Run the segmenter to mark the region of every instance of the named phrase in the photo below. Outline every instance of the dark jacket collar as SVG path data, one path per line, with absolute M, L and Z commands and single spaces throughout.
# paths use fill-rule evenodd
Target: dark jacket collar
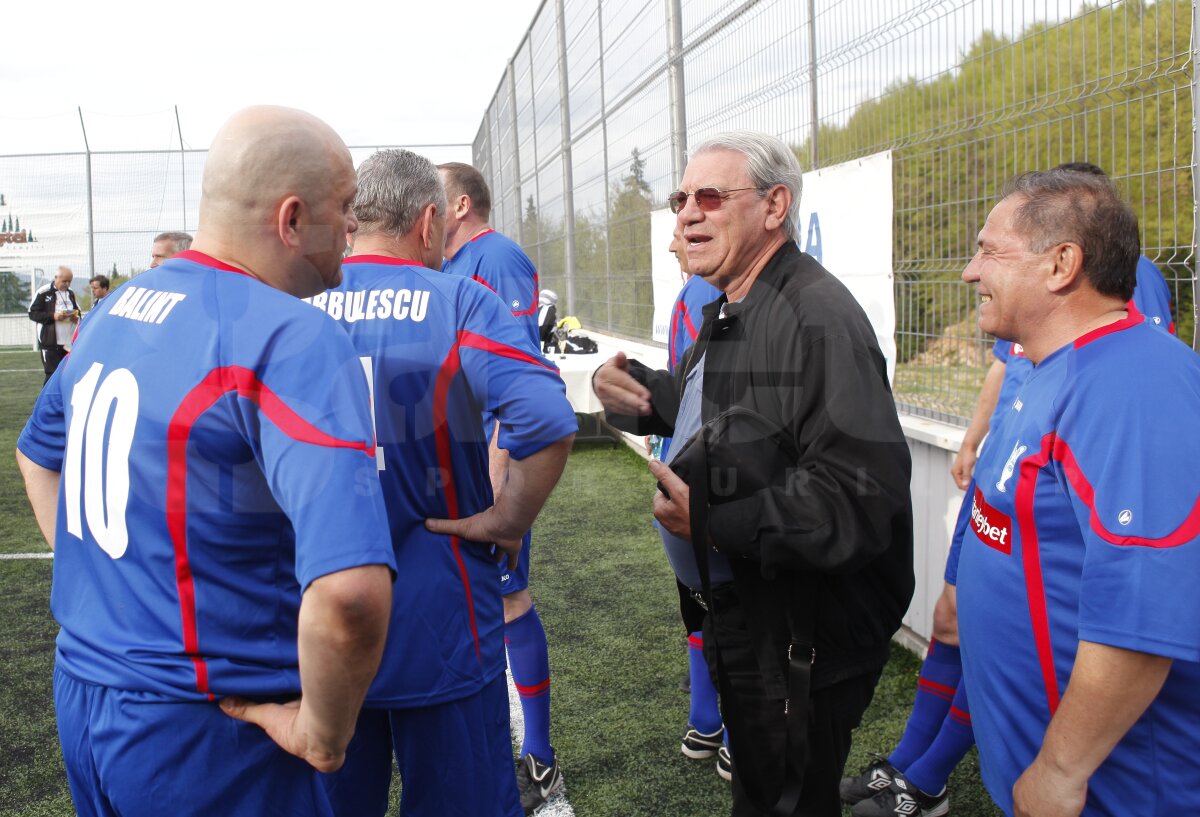
M 786 276 L 786 267 L 790 259 L 802 254 L 794 240 L 787 240 L 768 261 L 755 280 L 746 296 L 739 302 L 730 303 L 724 293 L 715 301 L 703 308 L 704 321 L 715 320 L 720 310 L 724 305 L 726 318 L 733 318 L 746 311 L 751 309 L 765 298 L 769 297 L 765 290 L 779 291 Z

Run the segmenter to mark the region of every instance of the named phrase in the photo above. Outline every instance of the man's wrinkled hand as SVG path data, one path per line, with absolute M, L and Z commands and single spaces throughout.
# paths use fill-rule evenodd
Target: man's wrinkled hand
M 336 771 L 343 765 L 345 758 L 345 742 L 338 746 L 315 739 L 302 719 L 300 699 L 281 704 L 271 703 L 256 703 L 240 697 L 232 696 L 220 700 L 220 707 L 224 713 L 235 719 L 258 726 L 283 750 L 302 759 L 318 771 L 328 773 Z
M 1078 817 L 1082 812 L 1087 798 L 1087 783 L 1073 780 L 1057 772 L 1038 758 L 1026 769 L 1013 787 L 1014 817 Z
M 466 541 L 493 544 L 497 547 L 495 558 L 497 562 L 507 559 L 507 567 L 511 570 L 517 567 L 524 531 L 515 532 L 498 519 L 493 507 L 484 511 L 462 519 L 426 519 L 425 524 L 430 532 L 454 536 Z
M 651 472 L 667 491 L 669 498 L 660 490 L 656 490 L 653 502 L 653 512 L 656 519 L 665 529 L 680 539 L 690 541 L 692 536 L 689 504 L 690 490 L 687 484 L 668 466 L 657 460 L 650 460 L 649 467 Z
M 607 412 L 625 415 L 648 416 L 651 412 L 650 391 L 629 374 L 629 362 L 624 352 L 618 352 L 597 369 L 592 379 L 593 390 Z

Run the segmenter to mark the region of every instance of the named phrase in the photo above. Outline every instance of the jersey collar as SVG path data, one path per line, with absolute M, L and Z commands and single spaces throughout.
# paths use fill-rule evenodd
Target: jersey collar
M 424 267 L 424 264 L 415 260 L 380 255 L 364 254 L 362 255 L 351 255 L 342 260 L 343 265 L 350 264 L 364 264 L 368 263 L 398 266 L 409 266 Z
M 228 264 L 201 252 L 189 249 L 175 254 L 172 258 L 166 260 L 179 259 L 188 261 L 212 268 L 244 275 L 248 277 L 255 277 L 246 271 Z

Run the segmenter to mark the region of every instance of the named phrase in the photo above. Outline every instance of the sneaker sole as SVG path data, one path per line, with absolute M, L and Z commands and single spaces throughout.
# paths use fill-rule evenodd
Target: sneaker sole
M 714 748 L 708 749 L 695 749 L 690 747 L 685 743 L 681 745 L 681 752 L 686 756 L 693 759 L 708 759 L 716 756 L 718 749 Z
M 731 771 L 727 770 L 722 766 L 718 762 L 717 768 L 717 772 L 720 777 L 724 780 L 728 782 L 732 782 L 732 775 Z

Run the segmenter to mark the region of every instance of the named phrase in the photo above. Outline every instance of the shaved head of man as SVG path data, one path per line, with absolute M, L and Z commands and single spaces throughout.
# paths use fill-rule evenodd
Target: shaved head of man
M 308 297 L 340 283 L 341 261 L 348 237 L 358 229 L 352 206 L 358 186 L 348 148 L 327 124 L 307 113 L 281 107 L 262 106 L 243 109 L 226 122 L 215 137 L 205 165 L 198 226 L 194 248 L 247 271 L 269 285 L 299 297 Z

